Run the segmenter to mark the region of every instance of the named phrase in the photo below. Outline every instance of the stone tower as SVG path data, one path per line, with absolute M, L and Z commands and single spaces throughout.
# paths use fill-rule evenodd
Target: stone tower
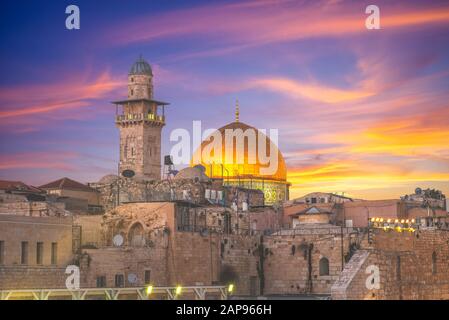
M 120 175 L 126 170 L 132 170 L 139 177 L 157 180 L 161 179 L 161 134 L 162 128 L 165 124 L 165 118 L 164 111 L 168 103 L 158 101 L 153 99 L 153 76 L 151 67 L 141 56 L 131 67 L 128 77 L 128 98 L 124 100 L 112 102 L 116 105 L 116 118 L 115 122 L 120 131 L 120 150 L 119 171 Z

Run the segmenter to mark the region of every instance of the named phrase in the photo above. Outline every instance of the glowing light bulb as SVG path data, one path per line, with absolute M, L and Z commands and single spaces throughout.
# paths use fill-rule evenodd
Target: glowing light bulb
M 180 295 L 182 292 L 182 287 L 181 286 L 177 286 L 175 291 L 176 295 Z
M 151 285 L 147 287 L 146 290 L 147 295 L 148 295 L 152 294 L 153 288 L 153 286 Z

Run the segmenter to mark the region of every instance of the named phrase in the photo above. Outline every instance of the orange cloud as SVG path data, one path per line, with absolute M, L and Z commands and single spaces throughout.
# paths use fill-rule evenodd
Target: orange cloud
M 75 81 L 63 81 L 62 83 L 11 88 L 4 88 L 0 90 L 0 97 L 4 106 L 0 112 L 0 119 L 5 118 L 15 117 L 39 114 L 46 114 L 58 110 L 84 107 L 89 104 L 88 100 L 103 98 L 108 96 L 116 89 L 124 86 L 124 82 L 114 80 L 108 73 L 104 73 L 93 81 L 85 81 L 81 80 Z
M 449 152 L 449 109 L 446 107 L 422 114 L 392 118 L 369 127 L 355 135 L 353 134 L 343 134 L 335 139 L 338 141 L 344 141 L 349 142 L 351 146 L 348 151 L 352 153 L 373 154 L 388 154 L 402 156 L 411 156 L 415 154 L 437 154 L 441 152 Z
M 2 154 L 0 157 L 0 170 L 15 169 L 54 169 L 73 170 L 75 169 L 68 161 L 77 157 L 76 153 L 66 152 L 45 153 L 43 152 L 23 152 L 25 153 L 11 154 Z
M 313 165 L 298 167 L 288 167 L 288 179 L 292 184 L 292 197 L 318 190 L 330 192 L 340 192 L 344 191 L 357 197 L 379 198 L 396 197 L 407 192 L 411 192 L 417 187 L 427 183 L 428 187 L 433 187 L 437 184 L 449 195 L 449 127 L 447 123 L 449 115 L 443 108 L 423 115 L 419 115 L 397 118 L 392 118 L 387 121 L 380 122 L 358 132 L 346 133 L 333 136 L 334 141 L 340 141 L 343 146 L 331 148 L 323 148 L 318 152 L 325 160 L 310 161 Z M 305 155 L 314 155 L 314 151 L 305 153 Z
M 358 90 L 349 89 L 347 90 L 329 87 L 318 84 L 301 82 L 285 78 L 263 78 L 250 81 L 247 86 L 252 87 L 258 87 L 282 93 L 294 98 L 305 98 L 321 102 L 330 103 L 337 103 L 361 99 L 372 96 L 374 93 L 362 89 Z

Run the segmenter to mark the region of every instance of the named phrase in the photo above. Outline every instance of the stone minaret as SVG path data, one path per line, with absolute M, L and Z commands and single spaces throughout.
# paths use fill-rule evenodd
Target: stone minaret
M 116 124 L 120 131 L 120 152 L 119 171 L 121 175 L 125 169 L 134 171 L 137 177 L 159 180 L 161 177 L 161 132 L 162 128 L 165 124 L 164 108 L 168 103 L 157 101 L 153 99 L 153 76 L 151 67 L 141 56 L 133 65 L 130 70 L 128 77 L 128 99 L 120 101 L 113 101 L 117 108 L 116 113 Z

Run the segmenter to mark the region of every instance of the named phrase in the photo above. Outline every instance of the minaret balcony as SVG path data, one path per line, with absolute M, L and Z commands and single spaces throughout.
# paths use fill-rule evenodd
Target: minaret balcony
M 144 114 L 142 113 L 138 113 L 140 114 L 127 114 L 117 115 L 116 118 L 115 122 L 118 123 L 125 123 L 142 122 L 140 121 L 149 122 L 163 124 L 165 124 L 165 116 L 152 113 Z

